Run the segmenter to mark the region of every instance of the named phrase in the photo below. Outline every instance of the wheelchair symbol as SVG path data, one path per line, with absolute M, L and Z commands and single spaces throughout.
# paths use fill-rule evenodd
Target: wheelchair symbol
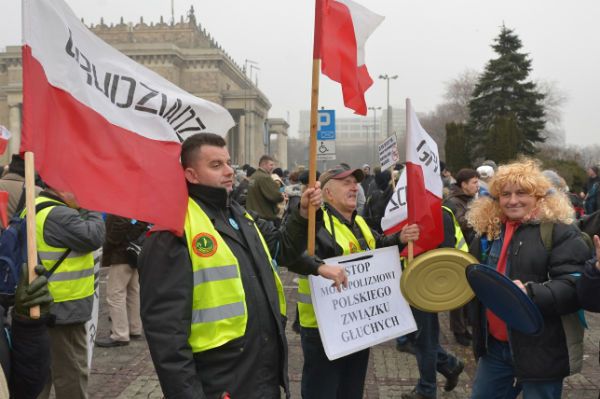
M 327 147 L 325 146 L 324 142 L 321 142 L 321 145 L 319 146 L 318 151 L 322 154 L 327 153 L 329 151 Z

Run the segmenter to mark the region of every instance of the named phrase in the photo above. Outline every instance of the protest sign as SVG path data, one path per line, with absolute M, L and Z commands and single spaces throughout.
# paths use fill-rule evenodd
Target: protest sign
M 378 145 L 379 160 L 381 166 L 381 170 L 386 170 L 394 166 L 399 160 L 399 155 L 397 147 L 397 140 L 395 135 L 391 135 L 393 136 L 388 137 L 385 141 Z
M 340 292 L 332 286 L 331 281 L 319 276 L 309 276 L 312 303 L 316 314 L 321 338 L 327 357 L 332 360 L 351 354 L 416 330 L 416 324 L 409 306 L 400 292 L 401 267 L 398 248 L 394 246 L 324 260 L 328 264 L 338 264 L 344 266 L 348 275 L 349 285 Z
M 87 348 L 87 360 L 88 368 L 91 368 L 93 353 L 98 327 L 99 303 L 100 302 L 99 277 L 103 250 L 100 248 L 94 252 L 94 292 L 92 308 L 92 315 L 90 320 L 85 323 L 87 339 L 88 343 Z

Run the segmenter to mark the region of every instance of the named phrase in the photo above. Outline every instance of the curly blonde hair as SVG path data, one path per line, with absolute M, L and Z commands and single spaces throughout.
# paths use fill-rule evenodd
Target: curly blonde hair
M 517 161 L 499 167 L 497 172 L 489 183 L 489 190 L 491 197 L 480 197 L 472 202 L 466 216 L 467 221 L 477 234 L 486 236 L 490 239 L 496 239 L 500 236 L 501 227 L 506 218 L 499 205 L 498 198 L 506 185 L 515 185 L 536 198 L 537 202 L 532 212 L 522 221 L 536 223 L 549 221 L 569 224 L 574 221 L 574 210 L 567 196 L 562 192 L 556 191 L 549 180 L 543 175 L 538 161 L 527 158 L 522 158 Z

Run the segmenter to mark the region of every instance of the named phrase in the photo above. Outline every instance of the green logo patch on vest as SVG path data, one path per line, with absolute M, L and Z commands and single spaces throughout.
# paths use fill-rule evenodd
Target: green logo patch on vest
M 355 253 L 359 252 L 359 250 L 357 246 L 352 242 L 349 242 L 349 249 L 350 253 Z
M 209 257 L 215 254 L 218 246 L 216 239 L 210 234 L 202 232 L 196 235 L 193 240 L 192 244 L 192 248 L 195 254 L 201 257 Z

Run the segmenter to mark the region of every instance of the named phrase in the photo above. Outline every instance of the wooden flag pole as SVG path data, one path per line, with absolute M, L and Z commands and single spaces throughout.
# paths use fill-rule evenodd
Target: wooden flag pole
M 322 6 L 321 0 L 315 0 L 315 24 L 314 33 L 312 74 L 311 97 L 310 132 L 309 147 L 309 183 L 308 187 L 312 188 L 316 185 L 317 156 L 317 141 L 316 134 L 317 130 L 318 112 L 319 83 L 321 62 L 320 57 Z M 309 203 L 308 214 L 308 235 L 307 250 L 309 255 L 315 255 L 316 217 L 316 208 Z
M 408 139 L 408 135 L 412 130 L 412 122 L 410 118 L 411 114 L 410 106 L 411 107 L 410 99 L 407 98 L 406 101 L 406 136 Z M 412 240 L 409 240 L 408 245 L 408 250 L 407 267 L 411 263 L 414 257 L 414 244 Z M 408 191 L 410 190 L 410 186 L 407 183 L 406 191 L 407 189 L 407 199 L 408 197 Z M 408 223 L 410 224 L 411 220 L 410 219 L 410 210 L 407 215 L 408 217 Z M 405 147 L 408 149 L 408 142 Z M 407 204 L 407 207 L 410 207 L 410 204 Z
M 34 156 L 33 152 L 25 152 L 25 172 L 26 206 L 27 248 L 27 258 L 29 282 L 30 284 L 37 276 L 34 269 L 37 264 L 36 220 L 35 203 L 35 177 Z M 40 306 L 30 307 L 30 317 L 33 319 L 39 319 L 40 315 Z
M 312 74 L 311 110 L 310 123 L 309 157 L 309 187 L 315 187 L 316 181 L 317 159 L 317 141 L 316 137 L 318 114 L 318 101 L 319 87 L 320 65 L 320 59 L 313 59 Z M 307 246 L 308 254 L 312 256 L 315 254 L 316 219 L 316 208 L 309 203 L 308 222 L 308 241 Z

